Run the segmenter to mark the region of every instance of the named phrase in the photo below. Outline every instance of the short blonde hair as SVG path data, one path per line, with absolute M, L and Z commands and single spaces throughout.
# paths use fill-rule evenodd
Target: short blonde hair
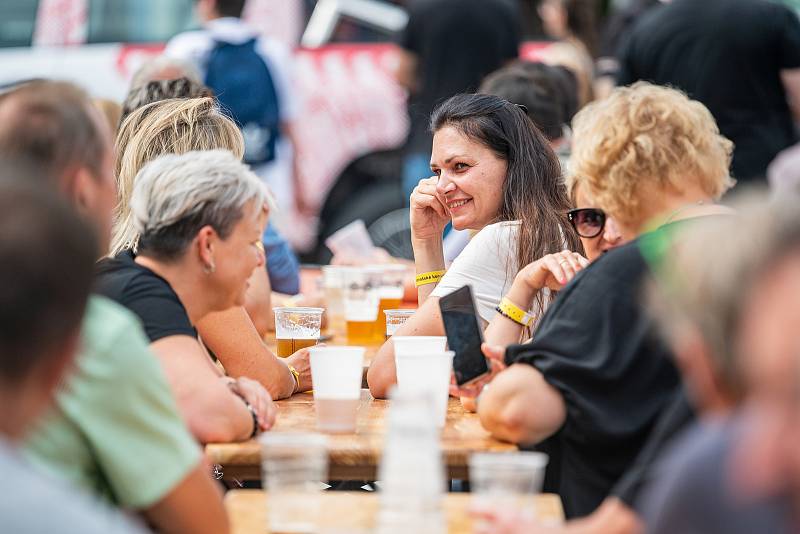
M 646 213 L 647 195 L 653 191 L 680 191 L 693 182 L 712 198 L 717 199 L 735 183 L 728 172 L 733 144 L 720 134 L 716 123 L 708 109 L 701 103 L 690 99 L 681 91 L 644 82 L 638 82 L 632 86 L 618 88 L 606 99 L 589 104 L 575 116 L 573 123 L 573 148 L 570 161 L 569 189 L 585 185 L 598 205 L 624 223 L 640 225 L 652 214 Z
M 240 159 L 244 153 L 244 143 L 240 130 L 233 121 L 224 115 L 213 98 L 172 99 L 165 100 L 146 105 L 130 114 L 120 127 L 116 141 L 116 158 L 115 171 L 118 189 L 118 202 L 115 213 L 110 254 L 112 256 L 134 245 L 137 236 L 130 211 L 130 200 L 134 186 L 134 178 L 146 163 L 164 154 L 182 154 L 192 151 L 227 149 Z

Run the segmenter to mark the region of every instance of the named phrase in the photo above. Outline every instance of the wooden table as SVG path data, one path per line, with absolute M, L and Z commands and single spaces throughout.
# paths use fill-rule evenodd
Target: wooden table
M 375 480 L 383 448 L 388 401 L 374 399 L 363 389 L 356 434 L 330 435 L 329 448 L 329 480 Z M 450 479 L 468 479 L 468 458 L 471 452 L 486 451 L 512 451 L 518 448 L 514 445 L 501 442 L 493 438 L 481 426 L 476 414 L 464 411 L 458 400 L 451 397 L 448 408 L 447 421 L 442 433 L 443 460 L 447 468 Z M 221 465 L 224 479 L 260 480 L 260 446 L 256 440 L 242 443 L 228 444 L 208 444 L 205 449 L 211 463 Z M 276 426 L 270 431 L 316 431 L 316 418 L 312 394 L 302 393 L 277 403 L 279 410 Z
M 379 503 L 379 495 L 372 493 L 327 492 L 322 495 L 319 532 L 338 532 L 352 534 L 360 532 L 372 532 L 375 526 Z M 268 532 L 267 521 L 268 501 L 266 494 L 260 490 L 235 490 L 228 492 L 225 498 L 225 507 L 231 522 L 231 534 L 262 534 Z M 444 507 L 448 523 L 449 534 L 472 534 L 472 522 L 468 513 L 471 498 L 469 494 L 449 493 L 444 500 Z M 564 519 L 563 510 L 559 496 L 551 494 L 543 494 L 530 497 L 530 505 L 536 509 L 537 516 L 543 523 L 549 525 L 562 523 Z

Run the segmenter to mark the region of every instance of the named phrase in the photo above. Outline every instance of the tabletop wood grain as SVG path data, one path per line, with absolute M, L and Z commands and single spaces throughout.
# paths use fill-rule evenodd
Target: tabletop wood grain
M 363 389 L 356 434 L 329 435 L 330 480 L 375 480 L 383 448 L 387 411 L 390 401 L 374 399 Z M 448 408 L 447 420 L 441 435 L 443 458 L 450 479 L 468 479 L 467 464 L 470 453 L 482 451 L 509 451 L 518 450 L 515 445 L 498 441 L 482 428 L 476 414 L 465 411 L 457 399 L 450 398 Z M 220 465 L 225 479 L 255 480 L 260 479 L 260 447 L 257 441 L 251 440 L 243 443 L 227 444 L 208 444 L 205 449 L 211 463 Z M 312 393 L 302 393 L 277 403 L 279 410 L 276 426 L 270 432 L 316 431 L 316 418 Z
M 379 506 L 379 494 L 364 492 L 324 492 L 321 500 L 318 532 L 335 532 L 352 534 L 373 532 Z M 228 492 L 225 498 L 225 506 L 231 522 L 232 534 L 262 534 L 268 532 L 267 521 L 269 502 L 266 493 L 260 490 L 235 490 Z M 471 501 L 471 494 L 449 493 L 444 497 L 443 506 L 447 518 L 449 534 L 472 534 L 472 521 L 467 511 Z M 544 525 L 561 524 L 564 519 L 563 510 L 559 496 L 551 494 L 541 494 L 524 498 L 523 504 L 535 508 L 537 516 Z

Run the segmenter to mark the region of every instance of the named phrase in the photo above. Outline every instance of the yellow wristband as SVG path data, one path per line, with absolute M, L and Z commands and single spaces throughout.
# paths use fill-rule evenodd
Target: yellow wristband
M 503 297 L 500 304 L 497 309 L 501 314 L 515 322 L 525 327 L 529 327 L 534 320 L 534 316 L 531 315 L 517 306 L 506 297 Z
M 418 287 L 432 283 L 436 283 L 441 280 L 446 271 L 442 270 L 438 271 L 432 271 L 416 275 L 415 281 L 416 287 Z

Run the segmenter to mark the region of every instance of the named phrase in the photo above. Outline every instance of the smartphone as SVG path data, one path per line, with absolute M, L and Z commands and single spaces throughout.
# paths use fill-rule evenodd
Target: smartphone
M 488 362 L 481 350 L 481 345 L 483 340 L 480 320 L 477 314 L 472 291 L 470 285 L 466 285 L 439 299 L 439 303 L 449 347 L 455 353 L 453 364 L 454 372 L 457 384 L 461 386 L 474 381 L 489 372 Z

